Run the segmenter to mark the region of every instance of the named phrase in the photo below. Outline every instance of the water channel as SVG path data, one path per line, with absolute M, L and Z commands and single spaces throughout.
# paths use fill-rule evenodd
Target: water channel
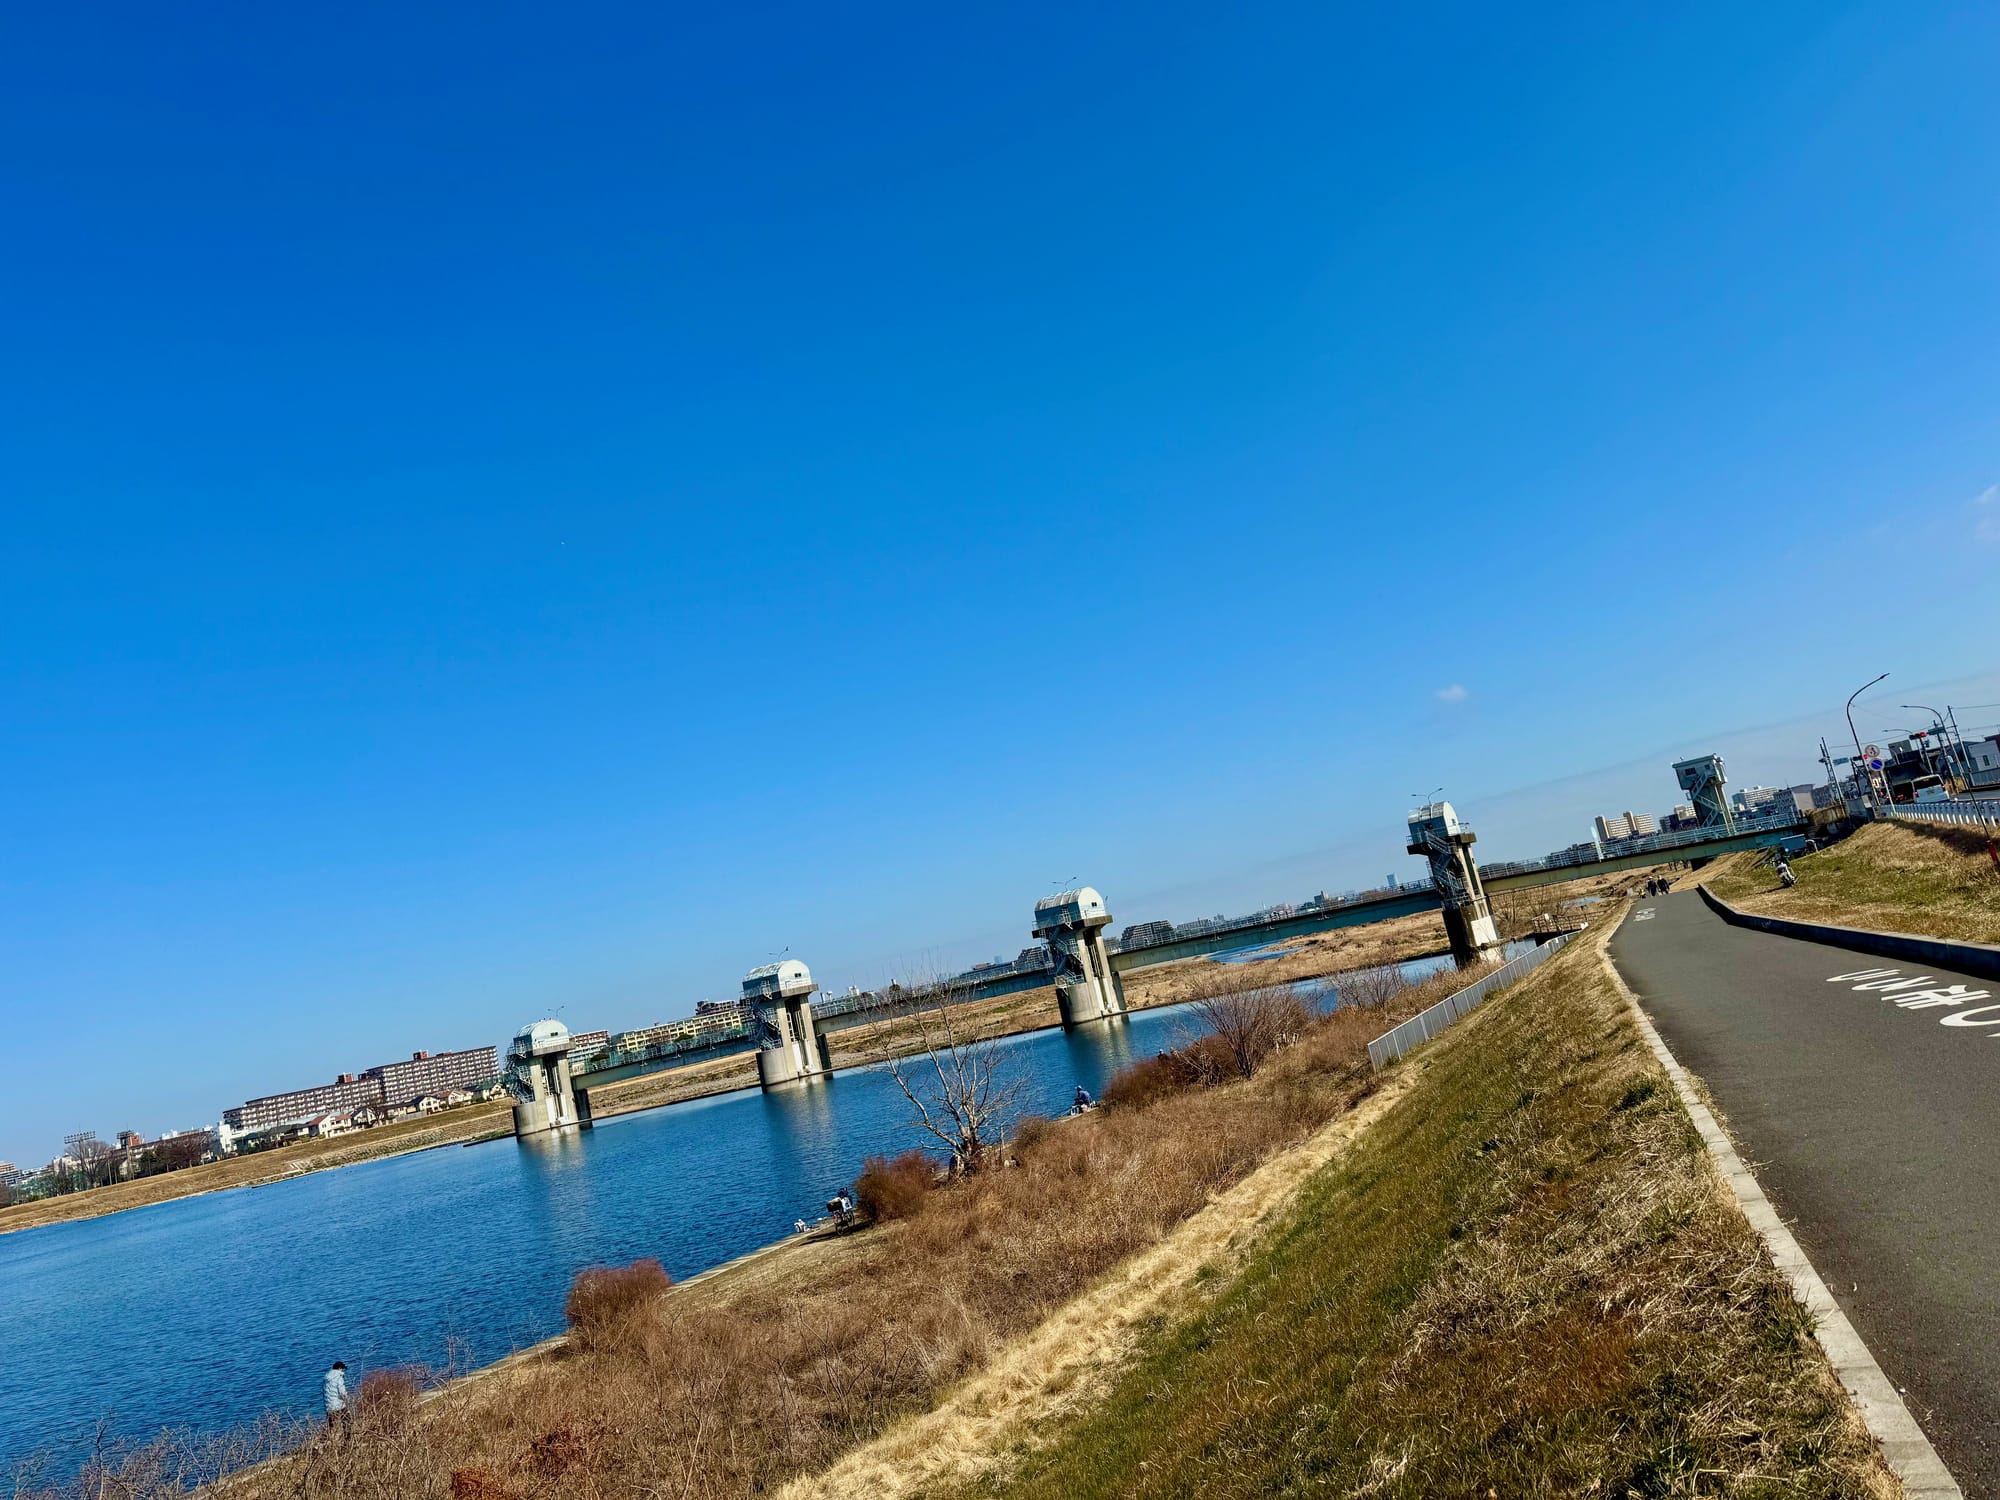
M 855 1176 L 865 1155 L 916 1146 L 907 1105 L 886 1071 L 870 1068 L 766 1095 L 750 1089 L 608 1119 L 591 1131 L 432 1150 L 0 1237 L 0 1476 L 38 1451 L 53 1451 L 58 1471 L 74 1465 L 102 1419 L 125 1438 L 178 1426 L 210 1431 L 249 1421 L 265 1410 L 313 1412 L 321 1373 L 337 1357 L 349 1363 L 351 1380 L 386 1364 L 481 1364 L 561 1330 L 563 1298 L 577 1269 L 656 1255 L 679 1280 L 780 1238 Z M 1027 1084 L 1029 1112 L 1061 1114 L 1079 1083 L 1094 1093 L 1124 1064 L 1178 1043 L 1195 1025 L 1185 1007 L 1172 1005 L 1068 1034 L 1052 1029 L 1006 1039 Z M 1403 965 L 1413 978 L 1436 969 L 1441 959 Z

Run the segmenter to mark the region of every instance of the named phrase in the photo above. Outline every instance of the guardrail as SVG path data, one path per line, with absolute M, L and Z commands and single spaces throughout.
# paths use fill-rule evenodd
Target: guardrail
M 1377 1071 L 1439 1033 L 1483 1003 L 1494 992 L 1509 985 L 1548 960 L 1576 933 L 1570 932 L 1557 937 L 1508 962 L 1463 989 L 1434 1004 L 1367 1044 L 1372 1069 Z
M 1893 805 L 1883 810 L 1889 817 L 1899 820 L 1947 826 L 1968 827 L 1985 832 L 1989 837 L 2000 835 L 2000 802 L 1974 799 L 1955 799 L 1941 802 Z

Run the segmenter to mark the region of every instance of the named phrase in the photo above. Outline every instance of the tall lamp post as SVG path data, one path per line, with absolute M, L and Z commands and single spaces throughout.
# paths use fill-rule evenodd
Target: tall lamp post
M 1846 714 L 1854 744 L 1856 759 L 1855 763 L 1868 778 L 1868 788 L 1867 801 L 1872 811 L 1876 809 L 1875 788 L 1872 771 L 1866 764 L 1861 752 L 1861 746 L 1852 717 L 1852 706 L 1859 694 L 1883 680 L 1890 674 L 1885 672 L 1856 690 L 1847 700 Z

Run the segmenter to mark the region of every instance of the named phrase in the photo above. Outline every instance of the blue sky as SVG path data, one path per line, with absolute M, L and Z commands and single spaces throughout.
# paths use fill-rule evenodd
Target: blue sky
M 1673 756 L 1722 746 L 1738 781 L 1802 780 L 1851 687 L 1884 669 L 1883 729 L 1905 699 L 2000 703 L 1993 579 L 2000 552 L 1993 68 L 2000 16 L 1987 7 L 1776 5 L 1617 15 L 1602 7 L 906 7 L 46 7 L 10 17 L 0 57 L 0 321 L 0 1004 L 40 1058 L 0 1092 L 0 1156 L 44 1160 L 66 1130 L 181 1127 L 244 1097 L 424 1048 L 496 1040 L 543 1012 L 615 1027 L 685 1012 L 787 946 L 837 985 L 1018 949 L 1034 898 L 1073 875 L 1100 885 L 1121 921 L 1241 909 L 1399 871 L 1407 794 L 1443 783 L 1498 857 L 1569 843 L 1597 810 L 1670 805 Z

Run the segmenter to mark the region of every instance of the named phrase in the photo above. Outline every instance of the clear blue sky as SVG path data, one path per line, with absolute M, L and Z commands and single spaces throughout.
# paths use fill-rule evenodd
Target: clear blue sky
M 0 797 L 0 994 L 16 1063 L 0 1096 L 0 1156 L 40 1162 L 70 1128 L 181 1127 L 244 1097 L 424 1048 L 497 1040 L 543 1012 L 613 1028 L 684 1012 L 787 945 L 836 985 L 1020 948 L 1033 899 L 1072 875 L 1103 887 L 1120 921 L 1246 908 L 1399 871 L 1407 794 L 1444 783 L 1499 856 L 1566 844 L 1605 806 L 1667 807 L 1671 755 L 1739 743 L 1735 780 L 1803 779 L 1848 690 L 1878 670 L 1993 703 L 2000 532 L 1995 230 L 2000 11 L 1816 4 L 1675 7 L 1244 7 L 46 6 L 15 11 L 0 46 Z

